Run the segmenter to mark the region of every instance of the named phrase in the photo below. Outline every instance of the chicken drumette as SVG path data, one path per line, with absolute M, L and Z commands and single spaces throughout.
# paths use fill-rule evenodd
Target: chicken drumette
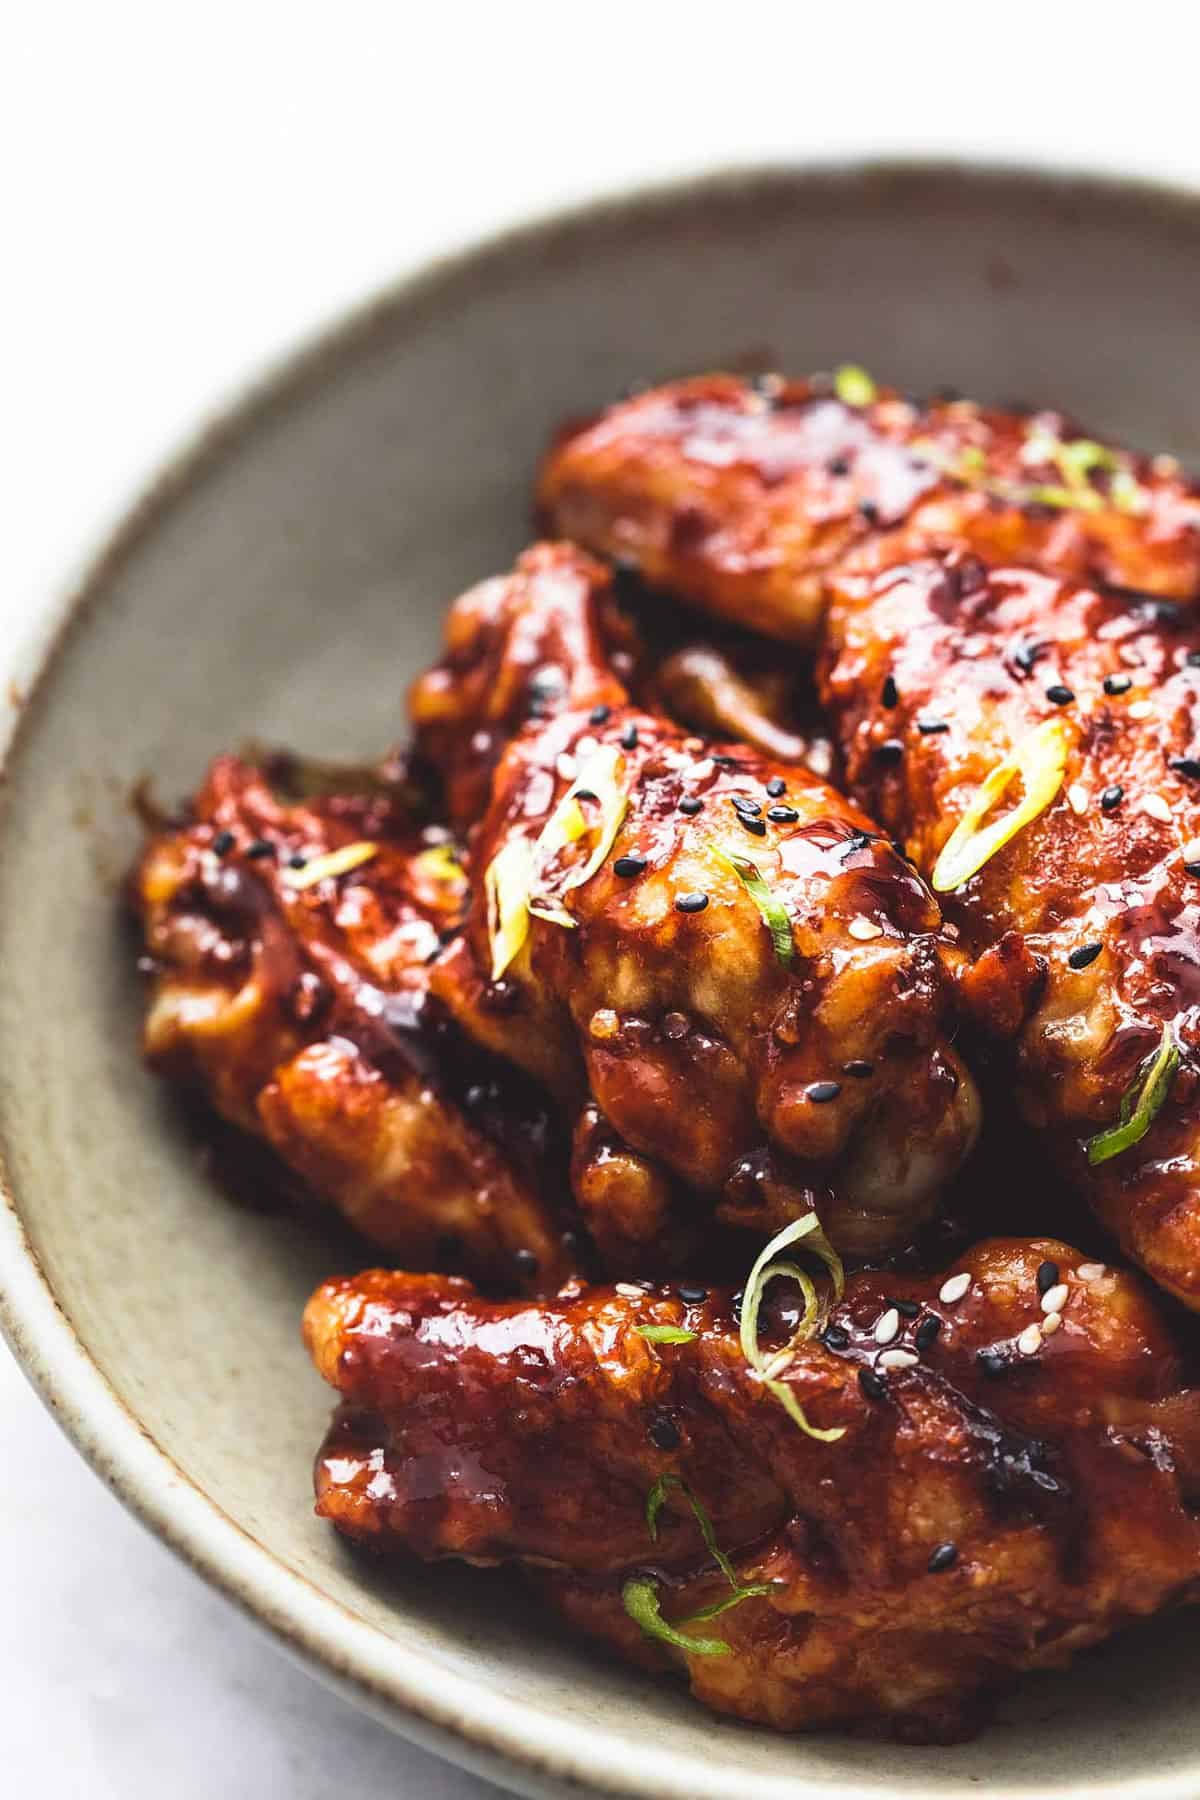
M 935 1279 L 858 1274 L 819 1339 L 801 1343 L 775 1378 L 835 1442 L 806 1436 L 745 1359 L 728 1294 L 691 1289 L 571 1288 L 552 1304 L 486 1303 L 463 1281 L 377 1271 L 327 1284 L 311 1299 L 304 1327 L 316 1364 L 343 1400 L 316 1466 L 318 1511 L 349 1537 L 383 1551 L 523 1564 L 571 1622 L 646 1667 L 683 1669 L 697 1695 L 714 1708 L 790 1730 L 881 1718 L 905 1736 L 955 1737 L 972 1726 L 980 1697 L 1019 1670 L 1055 1667 L 1130 1620 L 1193 1594 L 1200 1571 L 1200 1393 L 1183 1386 L 1177 1349 L 1135 1277 L 1109 1272 L 1055 1241 L 993 1240 Z M 777 1281 L 760 1351 L 781 1343 L 795 1322 Z
M 1200 494 L 1170 458 L 1139 459 L 1081 436 L 1058 412 L 1006 413 L 961 400 L 913 403 L 851 369 L 833 383 L 707 375 L 647 392 L 564 434 L 543 464 L 537 495 L 543 524 L 591 549 L 631 561 L 647 580 L 734 622 L 804 646 L 819 641 L 830 573 L 849 566 L 885 567 L 936 548 L 960 547 L 992 560 L 1013 561 L 1183 599 L 1200 593 Z
M 744 748 L 708 744 L 631 705 L 604 648 L 608 575 L 568 545 L 540 545 L 523 557 L 510 581 L 475 590 L 451 612 L 447 664 L 419 682 L 412 697 L 420 749 L 443 770 L 448 793 L 472 792 L 490 767 L 490 803 L 469 844 L 472 903 L 465 932 L 434 964 L 429 981 L 469 1037 L 535 1076 L 576 1119 L 575 1193 L 610 1266 L 640 1273 L 683 1233 L 716 1219 L 767 1236 L 814 1205 L 839 1250 L 869 1255 L 907 1243 L 970 1148 L 976 1126 L 976 1094 L 945 1034 L 948 944 L 928 890 L 867 817 L 811 774 Z
M 228 755 L 215 761 L 186 821 L 152 836 L 131 881 L 131 896 L 143 926 L 151 991 L 143 1043 L 150 1064 L 178 1083 L 198 1089 L 227 1121 L 266 1141 L 315 1194 L 333 1202 L 371 1241 L 421 1267 L 460 1263 L 480 1278 L 506 1286 L 550 1290 L 577 1264 L 551 1193 L 562 1193 L 562 1180 L 546 1151 L 554 1133 L 544 1108 L 518 1079 L 463 1043 L 428 992 L 428 963 L 461 920 L 466 876 L 445 834 L 416 827 L 395 788 L 376 778 L 358 795 L 336 791 L 296 804 L 279 799 L 260 767 Z

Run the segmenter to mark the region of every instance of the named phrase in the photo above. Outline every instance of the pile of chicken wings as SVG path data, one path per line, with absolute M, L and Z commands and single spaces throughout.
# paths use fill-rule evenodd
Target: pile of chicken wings
M 388 1265 L 328 1281 L 308 1302 L 304 1337 L 341 1402 L 316 1464 L 317 1510 L 351 1540 L 383 1554 L 515 1564 L 567 1622 L 646 1671 L 677 1670 L 708 1706 L 787 1730 L 839 1725 L 949 1742 L 976 1728 L 990 1696 L 1022 1671 L 1056 1667 L 1132 1620 L 1200 1595 L 1200 1392 L 1190 1371 L 1200 1271 L 1200 491 L 1169 457 L 1143 458 L 1088 437 L 1057 412 L 997 412 L 949 395 L 918 403 L 847 367 L 826 378 L 703 376 L 639 394 L 559 436 L 537 478 L 538 543 L 449 607 L 443 657 L 411 689 L 412 745 L 360 770 L 254 750 L 219 757 L 181 816 L 155 823 L 130 883 L 149 986 L 144 1049 L 151 1065 L 269 1153 L 283 1192 L 339 1211 Z

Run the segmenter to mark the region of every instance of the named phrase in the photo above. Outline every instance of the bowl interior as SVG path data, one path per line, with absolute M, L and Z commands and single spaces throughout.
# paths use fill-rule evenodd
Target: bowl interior
M 525 1760 L 511 1779 L 541 1793 L 557 1773 L 612 1791 L 679 1796 L 1067 1793 L 1079 1785 L 1184 1795 L 1200 1791 L 1200 1733 L 1186 1615 L 1139 1630 L 1063 1675 L 1028 1681 L 982 1740 L 949 1750 L 914 1750 L 840 1738 L 784 1739 L 706 1716 L 679 1690 L 603 1662 L 544 1623 L 509 1579 L 454 1568 L 380 1570 L 348 1554 L 310 1514 L 309 1468 L 329 1404 L 298 1343 L 298 1313 L 312 1284 L 354 1256 L 343 1239 L 235 1206 L 211 1184 L 137 1055 L 139 993 L 117 888 L 138 839 L 128 795 L 146 774 L 163 797 L 186 792 L 213 751 L 255 736 L 334 756 L 375 751 L 401 733 L 404 686 L 434 648 L 445 603 L 472 579 L 505 565 L 527 536 L 531 467 L 552 426 L 637 382 L 717 366 L 807 369 L 853 358 L 903 387 L 956 386 L 985 399 L 1047 401 L 1077 410 L 1093 429 L 1200 461 L 1200 204 L 1140 189 L 949 169 L 787 172 L 704 184 L 538 226 L 433 271 L 360 318 L 253 402 L 165 484 L 104 560 L 24 713 L 11 756 L 0 846 L 0 1131 L 14 1203 L 55 1300 L 118 1397 L 178 1471 L 149 1479 L 133 1456 L 134 1426 L 109 1419 L 103 1451 L 114 1481 L 160 1521 L 171 1481 L 213 1503 L 189 1550 L 404 1729 L 430 1721 Z M 58 1386 L 66 1352 L 48 1301 L 33 1297 L 15 1319 L 43 1386 Z M 77 1416 L 67 1422 L 86 1441 L 101 1427 Z

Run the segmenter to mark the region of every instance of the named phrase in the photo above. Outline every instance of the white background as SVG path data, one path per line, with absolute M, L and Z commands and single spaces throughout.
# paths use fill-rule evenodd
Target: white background
M 25 4 L 0 41 L 0 515 L 3 525 L 0 631 L 20 633 L 156 460 L 265 361 L 427 252 L 532 209 L 625 182 L 735 160 L 925 149 L 1060 161 L 1200 180 L 1195 9 L 1162 5 L 858 6 L 653 4 L 378 5 L 281 3 Z M 0 1758 L 7 1791 L 134 1800 L 390 1794 L 461 1800 L 495 1792 L 402 1744 L 314 1686 L 127 1518 L 57 1434 L 0 1347 Z

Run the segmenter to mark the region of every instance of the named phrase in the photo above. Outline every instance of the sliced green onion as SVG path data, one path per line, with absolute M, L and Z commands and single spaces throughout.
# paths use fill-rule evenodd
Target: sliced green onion
M 877 392 L 876 384 L 867 371 L 856 365 L 847 364 L 839 367 L 834 373 L 834 388 L 838 399 L 844 404 L 851 407 L 866 407 L 875 400 Z
M 723 1639 L 686 1636 L 661 1617 L 659 1594 L 656 1585 L 647 1579 L 627 1580 L 622 1589 L 622 1600 L 625 1610 L 646 1635 L 691 1655 L 718 1656 L 729 1654 L 730 1646 Z
M 1050 484 L 1035 484 L 1026 489 L 1022 499 L 1027 503 L 1037 504 L 1065 510 L 1103 510 L 1103 497 L 1092 487 L 1079 487 Z
M 326 879 L 337 877 L 363 865 L 378 853 L 379 844 L 363 840 L 346 845 L 313 859 L 300 868 L 284 868 L 282 878 L 290 888 L 297 891 L 306 889 Z
M 465 873 L 457 848 L 450 844 L 442 844 L 427 849 L 414 858 L 412 866 L 413 870 L 433 880 L 445 882 L 459 882 L 465 880 Z
M 814 1336 L 824 1322 L 829 1307 L 822 1303 L 812 1279 L 796 1263 L 780 1260 L 780 1253 L 805 1239 L 813 1240 L 805 1246 L 825 1263 L 831 1275 L 836 1300 L 844 1293 L 844 1272 L 841 1261 L 822 1230 L 816 1214 L 811 1214 L 790 1224 L 768 1243 L 754 1264 L 744 1290 L 740 1326 L 740 1340 L 743 1356 L 770 1393 L 806 1435 L 825 1442 L 835 1442 L 844 1435 L 844 1428 L 820 1429 L 812 1426 L 788 1384 L 775 1378 L 769 1371 L 778 1367 L 784 1351 L 765 1355 L 758 1341 L 758 1316 L 767 1286 L 778 1275 L 794 1280 L 800 1288 L 805 1303 L 801 1318 L 785 1350 L 790 1351 Z
M 601 746 L 582 762 L 574 782 L 545 825 L 535 847 L 528 911 L 551 922 L 573 930 L 578 923 L 561 903 L 561 895 L 585 884 L 600 869 L 612 846 L 628 811 L 630 797 L 618 785 L 625 761 L 615 746 Z M 586 861 L 559 880 L 548 874 L 549 865 L 565 849 L 589 833 L 595 832 L 595 843 Z M 578 797 L 581 791 L 595 796 L 601 810 L 598 825 L 590 826 Z M 548 880 L 553 883 L 556 892 L 545 891 Z
M 679 1344 L 694 1341 L 697 1335 L 694 1331 L 670 1324 L 635 1325 L 634 1331 L 648 1341 L 656 1343 Z
M 780 963 L 787 967 L 794 961 L 795 949 L 790 918 L 781 900 L 775 895 L 755 862 L 741 853 L 727 851 L 714 845 L 716 857 L 737 876 L 755 903 L 762 918 L 770 933 L 775 954 Z
M 647 1634 L 693 1654 L 724 1654 L 730 1649 L 723 1639 L 693 1639 L 682 1634 L 689 1628 L 719 1616 L 747 1599 L 769 1593 L 769 1583 L 741 1584 L 728 1557 L 717 1544 L 710 1516 L 679 1476 L 669 1473 L 658 1478 L 648 1494 L 645 1509 L 648 1532 L 653 1543 L 658 1541 L 658 1518 L 669 1491 L 677 1487 L 690 1506 L 707 1549 L 729 1584 L 731 1593 L 680 1621 L 679 1627 L 668 1626 L 661 1618 L 657 1587 L 647 1579 L 634 1579 L 624 1585 L 622 1597 L 627 1611 Z
M 1171 1023 L 1164 1023 L 1159 1049 L 1143 1061 L 1136 1076 L 1122 1096 L 1118 1123 L 1085 1141 L 1089 1165 L 1096 1166 L 1111 1159 L 1137 1143 L 1145 1136 L 1168 1094 L 1181 1059 Z
M 941 851 L 929 881 L 936 892 L 949 892 L 963 885 L 1012 838 L 1051 804 L 1062 784 L 1073 733 L 1063 720 L 1051 719 L 1043 722 L 985 778 Z M 1017 776 L 1022 778 L 1025 793 L 1017 805 L 987 826 L 983 823 Z
M 533 860 L 533 844 L 526 838 L 512 837 L 507 840 L 488 866 L 485 876 L 492 981 L 498 981 L 521 950 L 529 932 L 528 896 Z

